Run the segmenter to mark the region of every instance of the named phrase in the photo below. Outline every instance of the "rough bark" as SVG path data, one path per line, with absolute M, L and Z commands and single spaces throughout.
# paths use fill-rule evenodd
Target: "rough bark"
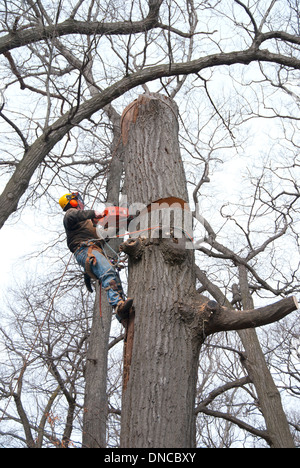
M 121 440 L 122 447 L 191 447 L 194 443 L 194 400 L 196 383 L 199 343 L 188 317 L 182 316 L 178 305 L 187 302 L 194 289 L 193 252 L 187 250 L 178 263 L 165 260 L 166 256 L 164 250 L 173 243 L 172 239 L 150 239 L 146 241 L 133 241 L 135 255 L 130 255 L 129 276 L 129 296 L 134 298 L 135 316 L 133 349 L 129 377 L 126 389 L 123 393 Z M 155 96 L 141 96 L 134 104 L 130 112 L 126 111 L 127 124 L 122 127 L 126 145 L 124 152 L 124 157 L 126 180 L 126 190 L 129 204 L 139 202 L 147 205 L 159 199 L 173 196 L 187 200 L 185 180 L 178 144 L 177 108 L 170 99 Z

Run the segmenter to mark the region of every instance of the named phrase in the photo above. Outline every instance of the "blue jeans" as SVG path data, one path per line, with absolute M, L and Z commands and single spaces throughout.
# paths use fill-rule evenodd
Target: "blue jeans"
M 97 260 L 96 265 L 91 265 L 91 269 L 93 273 L 101 282 L 102 287 L 106 289 L 107 295 L 108 300 L 111 306 L 115 307 L 122 298 L 117 290 L 113 289 L 112 285 L 120 283 L 118 277 L 113 267 L 106 257 L 97 250 L 93 248 L 92 252 L 96 259 Z M 82 246 L 74 254 L 74 255 L 78 263 L 85 269 L 85 265 L 88 251 L 88 247 Z

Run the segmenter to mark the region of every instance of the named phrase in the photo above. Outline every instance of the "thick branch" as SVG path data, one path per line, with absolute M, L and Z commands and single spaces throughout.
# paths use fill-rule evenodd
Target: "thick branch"
M 283 31 L 271 31 L 263 34 L 259 34 L 258 37 L 257 42 L 261 43 L 266 41 L 275 39 L 284 41 L 284 42 L 297 45 L 300 45 L 300 37 L 297 35 L 293 35 Z
M 154 27 L 158 24 L 158 15 L 162 0 L 149 0 L 149 12 L 147 16 L 144 20 L 134 22 L 128 21 L 107 23 L 95 21 L 77 21 L 71 18 L 59 24 L 53 24 L 46 26 L 38 26 L 18 31 L 16 30 L 0 38 L 0 55 L 8 51 L 28 44 L 35 43 L 48 38 L 59 37 L 72 34 L 95 35 L 125 35 L 138 33 L 142 33 Z
M 16 393 L 13 395 L 14 399 L 18 413 L 22 422 L 22 423 L 26 438 L 26 443 L 29 448 L 33 448 L 35 447 L 35 443 L 32 435 L 31 428 L 28 418 L 23 406 L 20 395 Z
M 295 296 L 283 299 L 273 304 L 255 309 L 241 311 L 225 307 L 219 306 L 212 315 L 206 326 L 205 334 L 208 335 L 220 331 L 239 330 L 248 328 L 252 328 L 265 325 L 279 320 L 299 308 L 296 298 L 294 297 Z
M 59 393 L 60 388 L 60 384 L 58 386 L 51 395 L 43 412 L 40 423 L 37 430 L 38 434 L 38 437 L 36 441 L 37 447 L 41 449 L 42 445 L 45 429 L 46 422 L 53 404 Z

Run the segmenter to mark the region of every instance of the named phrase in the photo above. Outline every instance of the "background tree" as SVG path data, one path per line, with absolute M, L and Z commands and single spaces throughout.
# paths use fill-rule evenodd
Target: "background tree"
M 14 220 L 27 219 L 34 208 L 35 222 L 43 225 L 51 246 L 58 242 L 59 258 L 68 255 L 62 246 L 61 217 L 57 211 L 56 199 L 67 188 L 79 188 L 86 196 L 87 203 L 107 201 L 110 187 L 119 190 L 122 152 L 111 159 L 115 147 L 111 145 L 113 131 L 117 140 L 118 120 L 124 108 L 142 91 L 161 92 L 176 99 L 180 110 L 180 142 L 190 197 L 206 220 L 205 233 L 208 242 L 196 251 L 196 260 L 202 271 L 202 290 L 212 284 L 219 287 L 230 302 L 232 297 L 232 284 L 239 283 L 236 265 L 247 267 L 250 291 L 256 305 L 268 304 L 277 298 L 296 293 L 298 289 L 298 233 L 297 224 L 299 193 L 297 184 L 298 148 L 297 134 L 299 109 L 297 87 L 299 34 L 297 1 L 258 1 L 255 6 L 239 1 L 216 1 L 212 4 L 191 1 L 107 2 L 35 2 L 27 1 L 4 5 L 2 9 L 0 47 L 3 102 L 1 112 L 3 123 L 1 164 L 4 190 L 1 196 L 1 226 L 5 221 L 4 234 Z M 231 176 L 229 190 L 226 181 L 233 167 L 236 172 L 236 189 L 242 193 L 242 201 L 237 201 Z M 103 180 L 110 180 L 106 192 Z M 45 255 L 51 251 L 40 246 Z M 268 122 L 278 122 L 270 127 Z

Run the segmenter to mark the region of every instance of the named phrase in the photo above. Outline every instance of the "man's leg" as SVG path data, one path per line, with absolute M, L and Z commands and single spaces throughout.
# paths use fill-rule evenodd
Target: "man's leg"
M 111 306 L 115 308 L 116 315 L 119 321 L 120 321 L 127 317 L 133 302 L 133 300 L 131 299 L 124 300 L 122 292 L 122 286 L 119 278 L 115 270 L 111 264 L 106 257 L 97 250 L 93 250 L 93 254 L 97 260 L 96 265 L 92 265 L 92 272 L 98 277 L 101 282 L 102 286 L 106 291 L 108 300 Z

